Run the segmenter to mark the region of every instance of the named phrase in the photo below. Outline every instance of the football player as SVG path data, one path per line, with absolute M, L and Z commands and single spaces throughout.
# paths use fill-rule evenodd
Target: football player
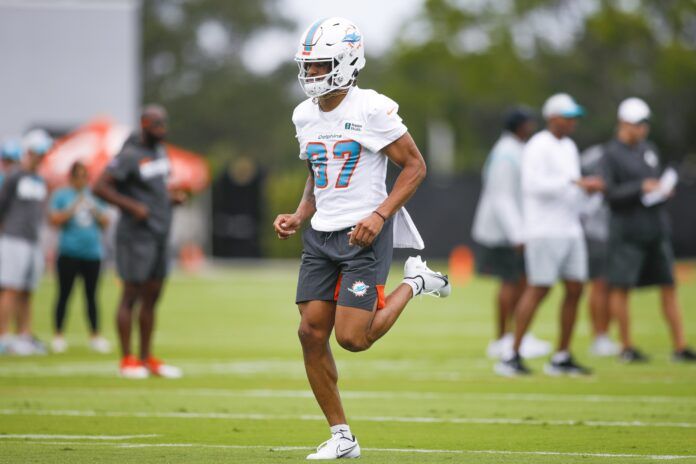
M 337 385 L 337 371 L 328 339 L 335 328 L 337 342 L 345 349 L 355 352 L 366 350 L 392 327 L 411 298 L 422 293 L 445 297 L 451 292 L 448 277 L 429 269 L 419 257 L 410 257 L 405 264 L 405 278 L 389 296 L 383 292 L 394 247 L 423 248 L 422 240 L 403 207 L 425 177 L 426 167 L 422 156 L 398 114 L 398 104 L 375 91 L 358 88 L 355 82 L 365 62 L 362 34 L 351 21 L 337 17 L 316 21 L 303 34 L 295 59 L 299 66 L 299 82 L 308 99 L 299 104 L 293 114 L 301 159 L 306 160 L 309 171 L 303 196 L 295 213 L 278 215 L 273 224 L 279 239 L 287 239 L 299 230 L 303 222 L 311 217 L 311 225 L 303 233 L 303 249 L 296 299 L 301 316 L 299 332 L 307 375 L 315 397 L 329 424 L 331 435 L 308 459 L 359 458 L 360 448 L 347 423 Z M 385 179 L 389 159 L 400 167 L 401 171 L 391 192 L 387 195 Z

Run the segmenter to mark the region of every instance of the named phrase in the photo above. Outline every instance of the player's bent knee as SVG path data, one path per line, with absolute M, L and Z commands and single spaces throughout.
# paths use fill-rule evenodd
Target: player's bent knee
M 337 333 L 336 337 L 337 341 L 341 347 L 349 351 L 354 352 L 358 352 L 367 350 L 371 346 L 371 342 L 367 338 L 363 336 L 347 335 Z
M 305 346 L 310 346 L 323 345 L 327 343 L 329 335 L 323 331 L 315 328 L 307 324 L 301 324 L 298 330 L 298 336 L 302 345 Z

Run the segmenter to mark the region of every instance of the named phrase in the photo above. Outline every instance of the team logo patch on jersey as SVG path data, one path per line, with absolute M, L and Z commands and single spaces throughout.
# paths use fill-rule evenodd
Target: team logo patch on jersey
M 356 296 L 359 297 L 365 296 L 369 287 L 370 286 L 366 285 L 363 281 L 355 281 L 351 287 L 347 289 Z
M 362 125 L 360 124 L 352 123 L 350 122 L 346 122 L 344 127 L 345 127 L 346 130 L 361 131 L 362 131 Z
M 646 163 L 649 167 L 656 168 L 659 164 L 659 160 L 657 156 L 652 150 L 649 150 L 644 153 L 644 159 Z

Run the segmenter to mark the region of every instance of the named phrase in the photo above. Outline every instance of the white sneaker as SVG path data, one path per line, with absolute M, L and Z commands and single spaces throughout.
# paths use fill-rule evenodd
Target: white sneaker
M 11 354 L 11 347 L 13 343 L 14 339 L 13 335 L 7 334 L 6 335 L 0 336 L 0 354 L 8 355 Z
M 103 354 L 111 353 L 111 348 L 110 344 L 108 340 L 101 336 L 98 336 L 90 338 L 89 345 L 92 351 Z
M 32 335 L 17 335 L 8 349 L 10 353 L 21 356 L 40 355 L 46 355 L 46 348 L 43 343 Z
M 621 350 L 620 346 L 616 342 L 612 341 L 608 335 L 604 334 L 596 336 L 590 348 L 591 354 L 601 357 L 609 357 L 618 355 Z
M 333 434 L 331 438 L 318 446 L 316 452 L 308 455 L 306 459 L 311 460 L 332 460 L 342 458 L 359 458 L 361 453 L 357 438 L 353 435 L 348 436 L 340 431 Z
M 431 271 L 419 255 L 415 257 L 409 257 L 406 261 L 404 267 L 404 282 L 410 285 L 414 291 L 414 296 L 424 294 L 443 298 L 449 296 L 451 292 L 451 287 L 447 276 L 439 272 Z
M 51 352 L 58 354 L 66 352 L 68 347 L 68 344 L 64 337 L 60 336 L 55 336 L 51 342 Z
M 528 359 L 542 357 L 549 355 L 552 350 L 552 343 L 536 338 L 533 334 L 529 333 L 523 337 L 520 347 L 520 353 L 523 358 Z
M 487 355 L 489 359 L 501 359 L 506 356 L 512 351 L 512 347 L 514 342 L 514 335 L 511 333 L 507 333 L 500 338 L 499 339 L 490 341 L 487 348 Z

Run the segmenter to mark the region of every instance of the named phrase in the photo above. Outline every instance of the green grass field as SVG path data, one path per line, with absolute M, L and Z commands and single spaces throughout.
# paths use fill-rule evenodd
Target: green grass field
M 138 381 L 116 378 L 117 355 L 95 355 L 86 349 L 84 316 L 79 295 L 73 299 L 68 325 L 69 353 L 28 358 L 0 357 L 0 463 L 187 463 L 220 462 L 239 463 L 302 462 L 309 450 L 328 437 L 328 431 L 306 383 L 296 329 L 299 317 L 293 303 L 296 263 L 286 265 L 234 267 L 205 277 L 173 276 L 160 308 L 156 353 L 184 369 L 185 377 L 179 380 L 150 379 Z M 589 341 L 586 307 L 582 311 L 574 344 L 577 357 L 596 369 L 594 377 L 578 379 L 550 378 L 541 373 L 543 359 L 530 362 L 536 374 L 526 379 L 497 378 L 483 352 L 492 332 L 493 282 L 477 280 L 455 289 L 450 299 L 418 298 L 411 303 L 392 331 L 367 352 L 354 354 L 335 348 L 344 400 L 350 423 L 363 448 L 363 461 L 370 463 L 649 463 L 668 459 L 696 463 L 696 365 L 679 365 L 669 362 L 670 345 L 655 291 L 641 291 L 633 297 L 634 334 L 638 345 L 654 358 L 644 366 L 624 366 L 611 359 L 592 359 L 587 353 Z M 35 302 L 35 332 L 47 342 L 50 338 L 51 307 L 55 289 L 51 278 L 44 280 Z M 555 290 L 535 321 L 534 333 L 544 338 L 555 339 L 559 289 Z M 114 343 L 113 314 L 119 285 L 108 275 L 100 288 L 105 332 Z M 693 281 L 681 286 L 680 296 L 690 340 L 696 345 L 696 286 Z M 401 270 L 393 269 L 391 284 L 397 283 Z

